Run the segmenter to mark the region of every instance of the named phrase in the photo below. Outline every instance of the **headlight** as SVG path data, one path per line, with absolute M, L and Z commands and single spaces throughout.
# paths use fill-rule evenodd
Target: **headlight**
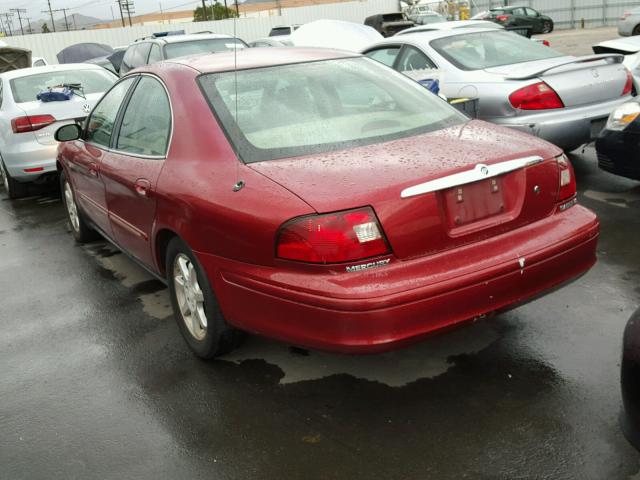
M 635 102 L 630 102 L 622 105 L 615 109 L 610 115 L 607 122 L 606 129 L 619 131 L 623 130 L 639 116 L 640 116 L 640 104 Z

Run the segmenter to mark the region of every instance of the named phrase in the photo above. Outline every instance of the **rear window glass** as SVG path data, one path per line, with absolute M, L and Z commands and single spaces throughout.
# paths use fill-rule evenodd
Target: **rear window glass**
M 277 28 L 272 28 L 269 34 L 269 36 L 275 36 L 288 35 L 292 32 L 290 27 L 275 27 Z
M 468 118 L 420 85 L 401 74 L 367 58 L 350 58 L 239 71 L 202 75 L 199 81 L 216 114 L 244 162 L 253 162 L 312 154 L 382 142 L 436 130 L 465 122 Z
M 233 38 L 216 38 L 214 39 L 207 39 L 170 43 L 164 46 L 165 58 L 170 59 L 178 57 L 207 53 L 226 51 L 238 48 L 243 48 L 247 46 L 244 42 L 239 39 Z
M 446 37 L 430 41 L 431 47 L 457 67 L 464 70 L 477 70 L 500 66 L 547 59 L 563 56 L 562 54 L 544 45 L 507 31 L 487 31 Z
M 17 103 L 36 101 L 37 94 L 51 87 L 56 87 L 65 84 L 80 84 L 85 95 L 107 91 L 117 79 L 113 74 L 103 69 L 98 70 L 76 70 L 54 71 L 26 76 L 13 79 L 10 82 L 14 100 Z

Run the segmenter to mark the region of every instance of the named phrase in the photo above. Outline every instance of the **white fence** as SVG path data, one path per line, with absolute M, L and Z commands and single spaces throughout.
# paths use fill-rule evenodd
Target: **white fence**
M 87 30 L 7 37 L 3 39 L 9 45 L 31 49 L 33 56 L 43 57 L 50 63 L 57 63 L 56 54 L 67 46 L 83 42 L 94 42 L 107 44 L 115 47 L 127 45 L 138 38 L 150 35 L 151 33 L 166 30 L 184 30 L 188 33 L 207 31 L 235 35 L 247 41 L 251 41 L 267 36 L 271 28 L 276 25 L 301 24 L 320 19 L 332 19 L 363 23 L 365 17 L 378 13 L 399 11 L 399 0 L 367 0 L 332 4 L 328 4 L 286 9 L 281 16 L 254 18 L 244 18 L 205 22 L 139 26 L 109 29 Z

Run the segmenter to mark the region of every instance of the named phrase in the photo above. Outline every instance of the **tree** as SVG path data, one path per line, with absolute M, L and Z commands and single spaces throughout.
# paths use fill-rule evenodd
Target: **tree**
M 44 23 L 43 24 L 41 28 L 42 32 L 43 33 L 50 33 L 49 27 L 48 26 L 46 22 Z
M 211 6 L 207 6 L 206 11 L 201 7 L 197 7 L 194 11 L 194 22 L 202 21 L 219 20 L 227 18 L 237 17 L 238 16 L 235 10 L 226 7 L 218 2 L 216 2 Z M 206 12 L 206 17 L 204 15 Z

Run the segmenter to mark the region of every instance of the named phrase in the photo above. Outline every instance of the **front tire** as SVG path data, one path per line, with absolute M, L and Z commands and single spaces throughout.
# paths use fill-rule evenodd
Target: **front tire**
M 8 198 L 12 200 L 24 197 L 28 194 L 28 184 L 24 183 L 18 182 L 11 177 L 3 163 L 1 166 L 2 170 L 2 174 L 4 187 L 7 194 Z
M 553 31 L 554 27 L 553 22 L 549 21 L 544 21 L 542 27 L 542 32 L 540 33 L 546 34 L 550 33 Z
M 67 213 L 67 217 L 71 231 L 77 243 L 85 243 L 96 239 L 99 235 L 89 225 L 84 218 L 77 204 L 76 199 L 75 192 L 72 185 L 66 178 L 65 172 L 60 172 L 60 188 L 64 205 Z
M 167 248 L 166 263 L 167 280 L 174 314 L 181 333 L 188 345 L 197 356 L 204 359 L 210 359 L 228 352 L 238 346 L 243 338 L 243 334 L 226 323 L 218 302 L 214 294 L 205 271 L 192 251 L 182 240 L 176 237 L 170 241 Z
M 636 25 L 638 26 L 635 26 L 632 32 L 632 35 L 635 36 L 640 35 L 640 25 Z

